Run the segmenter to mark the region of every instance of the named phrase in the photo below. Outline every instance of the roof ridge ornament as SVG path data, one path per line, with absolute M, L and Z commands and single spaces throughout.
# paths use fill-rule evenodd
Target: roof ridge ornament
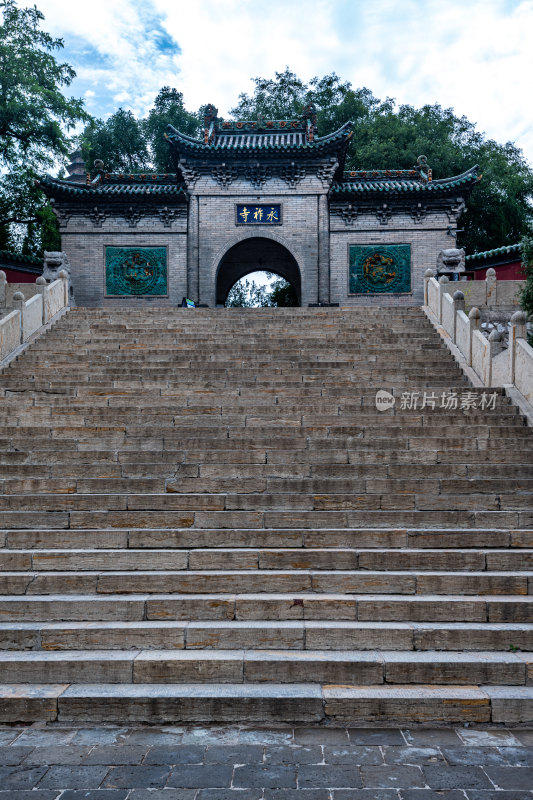
M 315 134 L 318 135 L 317 124 L 317 118 L 316 107 L 314 103 L 310 102 L 304 107 L 302 115 L 306 128 L 306 140 L 309 142 L 314 142 Z
M 425 183 L 431 182 L 432 178 L 432 171 L 427 162 L 427 157 L 424 155 L 420 155 L 417 159 L 417 161 L 413 168 L 418 174 L 420 180 Z
M 204 143 L 209 144 L 213 143 L 215 136 L 216 124 L 218 117 L 218 109 L 212 104 L 210 103 L 206 105 L 204 115 Z

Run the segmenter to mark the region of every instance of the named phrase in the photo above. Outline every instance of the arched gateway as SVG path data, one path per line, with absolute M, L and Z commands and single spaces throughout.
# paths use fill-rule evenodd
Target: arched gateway
M 167 137 L 176 170 L 173 174 L 109 174 L 102 162 L 95 162 L 97 174 L 87 176 L 79 153 L 75 154 L 68 181 L 45 177 L 40 184 L 52 202 L 61 227 L 62 247 L 69 259 L 76 303 L 83 305 L 179 305 L 183 296 L 212 307 L 221 302 L 232 281 L 250 271 L 244 262 L 264 263 L 277 259 L 276 271 L 293 284 L 303 305 L 413 304 L 422 302 L 424 270 L 435 265 L 438 252 L 451 246 L 458 218 L 477 179 L 476 167 L 457 177 L 434 180 L 423 156 L 411 170 L 345 170 L 345 157 L 352 133 L 350 122 L 327 136 L 318 137 L 314 107 L 307 107 L 300 118 L 291 120 L 221 121 L 214 106 L 208 106 L 202 139 L 194 139 L 169 126 Z
M 225 303 L 229 292 L 234 283 L 251 272 L 264 270 L 274 272 L 289 282 L 295 290 L 301 305 L 301 277 L 297 261 L 287 248 L 276 241 L 265 237 L 255 236 L 243 240 L 229 248 L 218 264 L 216 279 L 216 304 L 221 306 Z

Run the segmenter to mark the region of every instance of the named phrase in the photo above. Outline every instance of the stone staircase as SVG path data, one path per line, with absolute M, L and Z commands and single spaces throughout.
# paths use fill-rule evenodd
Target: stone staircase
M 533 476 L 531 429 L 501 391 L 471 389 L 420 308 L 171 310 L 73 310 L 0 374 L 0 594 L 0 721 L 244 721 L 409 722 L 532 722 L 533 602 Z M 376 390 L 394 390 L 396 406 L 384 412 L 376 410 Z

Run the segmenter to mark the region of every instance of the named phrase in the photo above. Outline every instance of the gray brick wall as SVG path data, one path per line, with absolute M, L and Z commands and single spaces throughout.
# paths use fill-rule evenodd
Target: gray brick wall
M 156 215 L 142 217 L 136 228 L 130 227 L 124 218 L 118 215 L 108 217 L 101 227 L 96 227 L 90 218 L 82 216 L 73 216 L 61 230 L 62 248 L 67 254 L 71 267 L 72 282 L 76 304 L 87 306 L 138 307 L 149 304 L 155 306 L 178 305 L 186 292 L 187 240 L 187 222 L 185 216 L 174 221 L 170 227 L 165 227 Z M 122 247 L 163 246 L 168 247 L 168 297 L 114 297 L 105 297 L 105 245 Z
M 418 222 L 405 211 L 394 212 L 393 202 L 389 201 L 392 214 L 385 225 L 381 223 L 375 211 L 368 210 L 358 214 L 347 225 L 337 212 L 338 204 L 327 210 L 327 189 L 315 174 L 308 174 L 293 190 L 281 179 L 270 178 L 262 188 L 255 188 L 243 178 L 223 188 L 209 175 L 201 173 L 189 187 L 190 199 L 188 210 L 182 205 L 179 215 L 170 226 L 165 226 L 155 210 L 144 210 L 136 226 L 131 228 L 126 217 L 116 212 L 106 217 L 101 226 L 95 224 L 89 213 L 75 212 L 61 228 L 62 246 L 70 261 L 76 302 L 83 306 L 136 307 L 146 305 L 178 305 L 184 295 L 213 307 L 216 303 L 215 288 L 221 262 L 230 249 L 241 242 L 263 237 L 286 248 L 294 258 L 300 271 L 302 306 L 319 301 L 351 305 L 419 305 L 423 298 L 423 274 L 428 267 L 434 268 L 438 252 L 443 248 L 455 246 L 455 239 L 446 233 L 451 221 L 444 210 L 431 210 Z M 104 250 L 105 246 L 166 246 L 168 250 L 168 297 L 105 298 L 105 261 Z M 350 295 L 348 289 L 350 244 L 411 244 L 412 291 L 407 294 Z M 274 226 L 242 226 L 236 224 L 235 209 L 237 203 L 282 204 L 282 224 Z M 260 268 L 276 271 L 275 248 L 270 247 Z M 246 248 L 260 257 L 261 247 L 259 242 L 257 249 Z M 259 267 L 254 259 L 249 271 Z

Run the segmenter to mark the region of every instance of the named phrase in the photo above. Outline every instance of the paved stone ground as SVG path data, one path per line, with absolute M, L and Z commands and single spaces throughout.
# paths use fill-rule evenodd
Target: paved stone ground
M 464 800 L 533 800 L 533 730 L 494 728 L 399 729 L 296 727 L 255 729 L 231 726 L 138 728 L 115 727 L 65 728 L 37 725 L 26 727 L 0 727 L 0 800 Z

